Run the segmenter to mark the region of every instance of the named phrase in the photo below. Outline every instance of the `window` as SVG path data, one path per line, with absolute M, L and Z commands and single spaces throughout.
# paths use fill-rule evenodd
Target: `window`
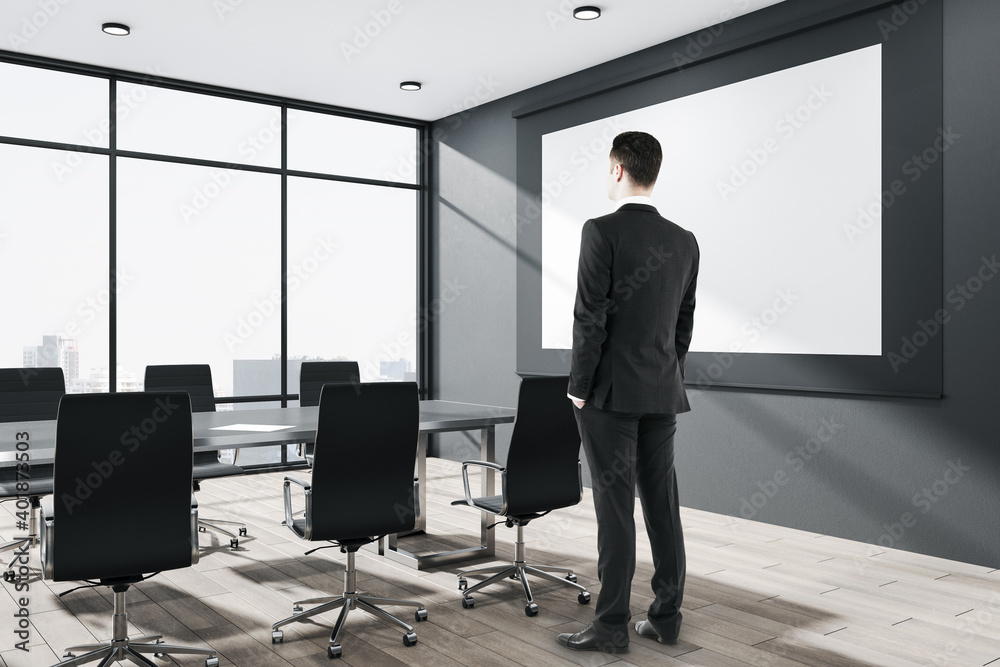
M 274 167 L 280 167 L 281 113 L 278 107 L 124 82 L 119 82 L 116 89 L 117 147 L 121 150 L 170 155 L 232 163 Z
M 417 378 L 418 240 L 423 189 L 418 173 L 418 127 L 287 108 L 283 100 L 226 91 L 216 95 L 160 85 L 150 77 L 124 75 L 113 80 L 96 69 L 91 74 L 0 62 L 0 87 L 10 92 L 0 110 L 0 275 L 4 282 L 5 325 L 0 335 L 0 366 L 63 366 L 69 391 L 141 391 L 147 364 L 210 363 L 215 383 L 220 410 L 282 405 L 298 392 L 298 369 L 303 359 L 350 359 L 358 361 L 365 381 L 394 381 Z M 295 458 L 290 449 L 275 447 L 244 451 L 240 464 L 272 464 Z M 281 382 L 282 363 L 288 368 L 286 387 Z
M 417 131 L 411 128 L 323 114 L 292 110 L 288 113 L 288 165 L 291 170 L 326 173 L 361 178 L 411 184 L 417 184 Z
M 57 173 L 52 166 L 68 163 L 75 154 L 47 149 L 0 144 L 0 182 L 4 183 L 0 199 L 0 280 L 5 287 L 2 293 L 4 324 L 0 331 L 0 367 L 63 366 L 68 392 L 107 391 L 109 350 L 109 308 L 112 289 L 123 290 L 129 286 L 128 276 L 109 277 L 108 210 L 108 162 L 105 156 L 85 154 L 70 175 Z
M 122 158 L 118 166 L 118 202 L 117 245 L 119 266 L 130 274 L 131 284 L 119 294 L 117 321 L 118 364 L 123 371 L 143 375 L 148 364 L 210 363 L 217 396 L 280 394 L 280 382 L 234 384 L 236 368 L 244 363 L 281 357 L 280 180 L 276 175 Z
M 416 299 L 417 255 L 417 191 L 303 178 L 290 178 L 288 202 L 288 301 L 289 357 L 358 360 L 362 381 L 415 379 L 417 339 Z M 293 392 L 293 377 L 289 378 L 289 389 Z
M 101 148 L 109 147 L 110 126 L 108 108 L 109 100 L 109 82 L 105 79 L 16 65 L 0 62 L 0 90 L 4 91 L 4 102 L 0 106 L 0 135 Z

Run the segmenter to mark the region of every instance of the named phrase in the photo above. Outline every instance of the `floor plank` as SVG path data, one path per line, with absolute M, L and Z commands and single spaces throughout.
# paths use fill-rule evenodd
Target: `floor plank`
M 522 666 L 699 665 L 706 667 L 837 667 L 1000 664 L 1000 571 L 697 510 L 683 509 L 689 573 L 684 603 L 685 621 L 678 644 L 671 646 L 632 636 L 630 653 L 619 655 L 571 651 L 555 642 L 556 633 L 580 630 L 592 619 L 593 605 L 578 605 L 575 591 L 553 582 L 530 579 L 539 615 L 526 617 L 519 582 L 506 580 L 477 593 L 475 608 L 463 610 L 457 584 L 458 571 L 513 560 L 516 530 L 496 526 L 497 559 L 419 572 L 365 550 L 357 554 L 358 588 L 373 595 L 421 601 L 428 610 L 428 621 L 416 623 L 412 608 L 387 608 L 416 629 L 418 644 L 404 647 L 401 629 L 354 609 L 349 615 L 341 639 L 344 665 Z M 248 533 L 233 552 L 226 536 L 202 532 L 202 556 L 192 568 L 164 573 L 129 590 L 130 633 L 162 634 L 168 642 L 214 648 L 222 664 L 242 667 L 327 665 L 326 648 L 338 611 L 284 627 L 284 642 L 272 645 L 270 624 L 290 615 L 293 601 L 341 594 L 347 557 L 336 548 L 305 555 L 311 547 L 282 526 L 282 472 L 206 481 L 198 495 L 201 515 L 246 522 Z M 29 597 L 30 651 L 16 650 L 13 632 L 0 647 L 2 667 L 50 666 L 69 644 L 107 640 L 111 630 L 112 594 L 107 588 L 86 589 L 57 597 L 76 583 L 41 581 L 37 575 L 27 580 L 27 593 L 6 582 L 0 611 L 13 631 L 20 597 Z M 571 568 L 597 600 L 596 523 L 589 489 L 582 502 L 531 523 L 524 529 L 528 562 Z M 415 551 L 468 545 L 478 540 L 479 514 L 469 508 L 449 505 L 463 494 L 458 463 L 428 459 L 428 535 L 409 538 L 405 548 Z M 642 619 L 652 599 L 648 581 L 654 569 L 637 502 L 638 557 L 632 597 L 634 621 Z M 15 524 L 6 508 L 0 512 L 0 538 L 10 539 Z M 179 655 L 172 664 L 201 665 L 203 658 Z

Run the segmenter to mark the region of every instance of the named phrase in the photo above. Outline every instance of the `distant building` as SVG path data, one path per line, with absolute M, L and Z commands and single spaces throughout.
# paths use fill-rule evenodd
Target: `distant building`
M 59 367 L 63 369 L 67 387 L 79 377 L 79 353 L 77 340 L 56 335 L 42 335 L 42 346 L 23 346 L 23 361 L 22 366 L 26 368 L 51 367 Z
M 90 378 L 76 378 L 71 382 L 67 379 L 67 393 L 108 393 L 110 386 L 109 371 L 105 368 L 91 369 Z M 116 392 L 137 392 L 142 390 L 140 381 L 134 373 L 128 372 L 119 367 L 116 372 Z
M 280 358 L 270 359 L 237 359 L 233 361 L 233 396 L 275 395 L 280 393 L 281 383 L 281 371 Z M 289 358 L 287 364 L 288 392 L 297 394 L 301 364 L 305 361 L 345 361 L 347 357 L 338 357 L 334 359 L 301 356 Z M 261 404 L 235 404 L 235 409 L 251 409 L 262 405 Z
M 401 358 L 395 361 L 383 361 L 379 363 L 380 373 L 380 379 L 384 380 L 407 381 L 407 375 L 410 374 L 410 361 Z

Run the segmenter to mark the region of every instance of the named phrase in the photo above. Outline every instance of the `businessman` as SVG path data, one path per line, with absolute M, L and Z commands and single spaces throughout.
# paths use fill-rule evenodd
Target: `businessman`
M 581 632 L 560 634 L 556 640 L 572 649 L 625 653 L 629 647 L 630 592 L 635 566 L 636 531 L 634 521 L 635 492 L 638 487 L 654 562 L 653 601 L 644 620 L 635 625 L 636 634 L 668 644 L 676 643 L 682 620 L 680 609 L 685 579 L 685 558 L 673 454 L 676 414 L 690 410 L 682 382 L 684 361 L 692 336 L 699 249 L 693 234 L 659 215 L 649 199 L 663 160 L 660 144 L 653 136 L 640 132 L 625 132 L 613 139 L 607 182 L 608 195 L 617 205 L 616 212 L 586 221 L 582 231 L 574 319 L 572 361 L 568 393 L 573 401 L 582 442 L 590 466 L 598 528 L 598 574 L 601 584 L 593 622 Z

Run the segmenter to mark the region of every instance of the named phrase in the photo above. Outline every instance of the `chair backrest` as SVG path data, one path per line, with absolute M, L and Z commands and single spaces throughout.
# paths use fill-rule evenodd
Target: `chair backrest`
M 581 441 L 572 403 L 567 396 L 568 376 L 526 376 L 521 380 L 515 421 L 506 463 L 507 474 L 506 484 L 508 515 L 520 515 L 540 512 L 578 504 L 582 494 L 579 466 Z
M 331 383 L 347 383 L 355 385 L 360 384 L 360 375 L 359 366 L 356 361 L 314 361 L 301 363 L 299 390 L 299 404 L 304 407 L 315 406 L 319 405 L 321 391 L 324 384 Z
M 47 368 L 8 368 L 0 369 L 0 422 L 51 420 L 56 418 L 60 398 L 65 394 L 65 382 L 63 370 L 59 367 Z
M 344 540 L 383 535 L 411 530 L 415 522 L 413 479 L 419 427 L 419 400 L 416 382 L 328 384 L 323 387 L 320 400 L 312 478 L 312 540 Z
M 216 409 L 211 369 L 208 364 L 176 364 L 172 365 L 147 365 L 145 370 L 144 387 L 145 391 L 164 391 L 168 392 L 185 391 L 190 394 L 193 412 L 214 412 Z
M 60 581 L 88 579 L 104 580 L 185 567 L 192 565 L 192 426 L 190 398 L 186 393 L 66 394 L 60 403 L 56 428 L 53 492 L 54 526 L 52 545 L 53 580 Z

